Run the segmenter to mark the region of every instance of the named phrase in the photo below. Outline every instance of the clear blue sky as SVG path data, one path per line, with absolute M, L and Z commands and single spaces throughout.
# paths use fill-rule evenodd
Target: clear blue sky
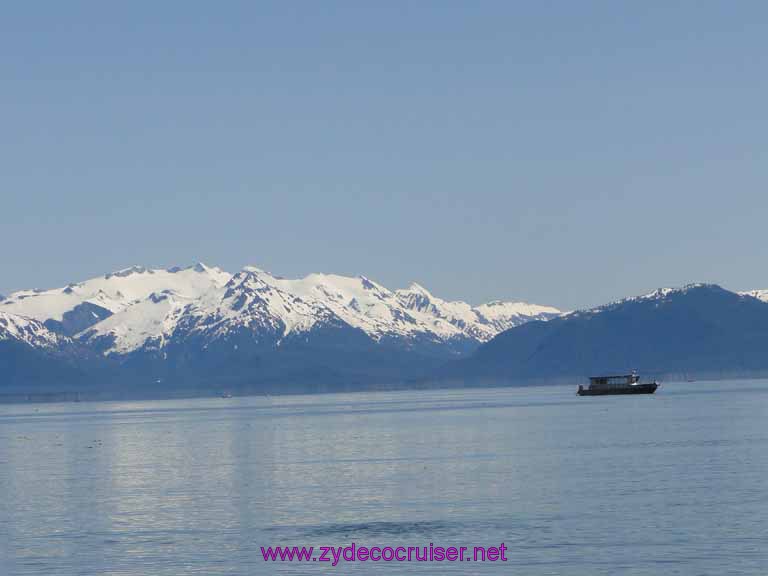
M 15 2 L 4 3 L 0 17 L 0 290 L 58 286 L 133 264 L 164 266 L 204 261 L 233 271 L 249 263 L 286 276 L 317 271 L 364 274 L 394 288 L 417 280 L 440 296 L 477 302 L 498 298 L 519 298 L 573 309 L 668 285 L 711 280 L 733 289 L 768 288 L 768 2 L 446 2 Z

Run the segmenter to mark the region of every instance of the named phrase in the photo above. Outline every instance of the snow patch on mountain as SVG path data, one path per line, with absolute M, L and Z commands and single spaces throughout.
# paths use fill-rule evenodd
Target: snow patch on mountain
M 114 314 L 146 299 L 153 293 L 170 292 L 182 299 L 193 300 L 215 287 L 222 286 L 230 279 L 231 275 L 219 269 L 198 264 L 189 268 L 157 269 L 149 269 L 136 266 L 62 288 L 47 290 L 26 290 L 13 293 L 0 303 L 0 311 L 22 315 L 42 321 L 50 320 L 61 321 L 66 313 L 82 303 L 89 303 L 102 307 Z
M 108 342 L 108 350 L 112 353 L 122 354 L 143 347 L 160 349 L 164 345 L 167 338 L 172 332 L 183 308 L 194 300 L 176 296 L 172 291 L 164 291 L 160 293 L 153 292 L 149 296 L 118 312 L 80 333 L 77 337 L 86 343 Z
M 152 270 L 136 267 L 104 276 L 106 280 L 120 279 L 120 282 L 113 282 L 111 294 L 117 297 L 110 301 L 114 314 L 81 332 L 78 336 L 84 343 L 109 342 L 108 352 L 119 354 L 127 353 L 142 347 L 161 349 L 172 332 L 185 308 L 222 288 L 232 278 L 229 273 L 200 263 L 187 268 L 173 268 L 166 270 Z
M 740 292 L 741 295 L 750 296 L 758 299 L 764 302 L 768 303 L 768 289 L 761 290 L 755 290 L 744 292 Z
M 309 332 L 315 325 L 337 323 L 338 319 L 323 303 L 306 299 L 282 289 L 267 281 L 271 276 L 254 267 L 248 267 L 232 277 L 225 287 L 207 296 L 188 309 L 178 324 L 177 336 L 200 339 L 207 346 L 217 340 L 236 334 L 246 333 L 254 343 L 268 343 L 279 346 L 283 339 L 292 334 Z
M 351 277 L 329 274 L 311 274 L 301 279 L 291 279 L 279 278 L 258 269 L 256 272 L 265 283 L 288 293 L 298 296 L 302 301 L 326 308 L 350 326 L 361 329 L 373 339 L 377 341 L 385 337 L 413 337 L 418 334 L 440 339 L 452 338 L 462 333 L 444 320 L 421 314 L 415 314 L 404 307 L 393 292 L 364 276 Z
M 39 321 L 19 315 L 6 313 L 0 310 L 0 341 L 15 341 L 23 343 L 35 348 L 39 348 L 52 350 L 70 341 L 67 337 L 58 334 L 49 330 Z
M 421 285 L 414 283 L 408 289 L 398 290 L 396 294 L 401 304 L 409 310 L 418 312 L 427 316 L 440 319 L 452 325 L 467 337 L 483 342 L 488 341 L 500 332 L 532 320 L 546 320 L 562 314 L 560 310 L 552 307 L 536 305 L 523 302 L 508 302 L 496 301 L 474 307 L 464 301 L 445 301 L 433 295 Z

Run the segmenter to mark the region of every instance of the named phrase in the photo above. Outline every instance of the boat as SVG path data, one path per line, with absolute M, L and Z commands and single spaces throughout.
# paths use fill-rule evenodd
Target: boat
M 576 393 L 580 396 L 613 395 L 638 394 L 653 394 L 659 386 L 657 382 L 640 383 L 640 376 L 633 372 L 632 374 L 622 375 L 595 376 L 589 378 L 590 382 L 586 389 L 580 384 Z

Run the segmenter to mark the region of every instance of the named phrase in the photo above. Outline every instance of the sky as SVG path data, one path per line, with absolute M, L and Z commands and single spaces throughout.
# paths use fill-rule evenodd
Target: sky
M 712 281 L 732 289 L 768 288 L 768 73 L 768 2 L 565 2 L 428 2 L 289 2 L 78 2 L 62 3 L 4 2 L 0 24 L 0 292 L 61 286 L 136 264 L 163 267 L 202 261 L 234 272 L 248 263 L 287 277 L 316 271 L 365 275 L 393 289 L 417 281 L 441 297 L 478 303 L 495 299 L 520 299 L 573 310 L 664 287 Z

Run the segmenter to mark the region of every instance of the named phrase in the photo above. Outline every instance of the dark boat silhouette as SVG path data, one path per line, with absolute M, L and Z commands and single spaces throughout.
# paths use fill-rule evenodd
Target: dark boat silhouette
M 653 394 L 658 387 L 658 382 L 641 383 L 639 375 L 633 373 L 626 375 L 615 375 L 590 377 L 590 383 L 588 388 L 579 385 L 577 392 L 578 396 L 615 395 L 638 394 Z

